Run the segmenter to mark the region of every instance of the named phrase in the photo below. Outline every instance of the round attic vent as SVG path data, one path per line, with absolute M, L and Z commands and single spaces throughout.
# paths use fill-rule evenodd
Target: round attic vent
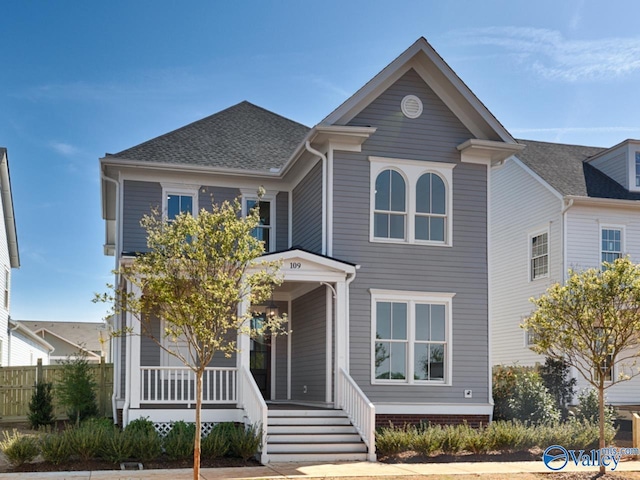
M 401 108 L 402 112 L 407 118 L 414 119 L 419 117 L 422 113 L 423 109 L 423 105 L 421 101 L 417 96 L 413 95 L 407 95 L 402 99 L 401 104 Z

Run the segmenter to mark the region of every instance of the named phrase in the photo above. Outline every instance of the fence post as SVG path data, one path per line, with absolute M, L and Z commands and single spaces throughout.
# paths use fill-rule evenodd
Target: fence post
M 40 381 L 44 381 L 43 372 L 43 367 L 42 358 L 38 358 L 37 361 L 36 372 L 36 376 L 35 381 L 37 385 Z

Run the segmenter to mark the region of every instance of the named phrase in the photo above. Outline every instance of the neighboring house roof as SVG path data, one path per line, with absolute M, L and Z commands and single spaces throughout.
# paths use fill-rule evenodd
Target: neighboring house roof
M 12 195 L 9 170 L 7 149 L 0 146 L 0 186 L 2 198 L 3 214 L 5 222 L 8 247 L 9 250 L 10 264 L 12 268 L 19 268 L 20 264 L 18 244 Z
M 605 148 L 563 144 L 518 139 L 518 143 L 525 145 L 525 149 L 515 155 L 520 160 L 563 196 L 580 196 L 584 197 L 629 200 L 640 200 L 640 193 L 630 192 L 614 180 L 585 161 L 606 150 Z
M 255 171 L 282 167 L 309 131 L 308 127 L 247 102 L 246 100 L 215 114 L 116 154 L 108 154 L 106 158 L 116 158 L 134 161 L 225 168 Z
M 100 340 L 100 334 L 105 328 L 105 324 L 101 322 L 74 322 L 30 321 L 16 321 L 28 328 L 32 331 L 41 336 L 43 332 L 51 334 L 75 347 L 80 348 L 89 352 L 93 352 L 99 355 L 102 350 L 102 346 Z M 108 335 L 107 332 L 102 335 Z
M 45 351 L 52 352 L 56 349 L 43 338 L 27 327 L 20 322 L 14 321 L 9 318 L 9 328 L 11 332 L 21 333 L 24 337 L 28 338 L 32 341 L 40 346 Z

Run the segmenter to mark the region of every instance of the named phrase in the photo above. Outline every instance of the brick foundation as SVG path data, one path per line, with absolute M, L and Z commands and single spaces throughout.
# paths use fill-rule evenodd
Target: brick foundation
M 451 425 L 463 424 L 465 421 L 470 427 L 478 428 L 480 424 L 487 425 L 489 422 L 489 415 L 434 415 L 412 414 L 376 414 L 376 427 L 387 427 L 391 424 L 398 427 L 406 425 L 418 425 L 422 423 L 426 424 Z

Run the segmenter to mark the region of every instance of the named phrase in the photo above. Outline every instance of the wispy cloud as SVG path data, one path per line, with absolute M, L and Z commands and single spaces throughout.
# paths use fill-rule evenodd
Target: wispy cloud
M 554 127 L 546 128 L 513 128 L 509 129 L 511 133 L 517 134 L 528 133 L 575 133 L 586 134 L 591 133 L 595 134 L 604 133 L 613 133 L 640 132 L 640 126 L 633 127 L 617 126 L 609 126 L 605 127 L 560 127 L 552 128 Z
M 610 38 L 595 40 L 571 40 L 566 38 L 558 31 L 546 29 L 513 27 L 491 27 L 475 29 L 458 30 L 451 33 L 459 42 L 469 45 L 492 45 L 503 49 L 510 55 L 517 54 L 521 62 L 528 64 L 532 71 L 544 78 L 572 82 L 586 80 L 609 79 L 623 77 L 640 70 L 640 37 Z M 579 23 L 579 14 L 575 21 Z
M 79 153 L 79 149 L 71 144 L 60 142 L 53 141 L 49 144 L 52 149 L 58 153 L 67 156 L 73 156 Z
M 348 92 L 344 89 L 334 83 L 331 82 L 324 78 L 314 75 L 305 78 L 318 87 L 327 91 L 332 94 L 336 94 L 341 97 L 347 99 L 352 93 Z

